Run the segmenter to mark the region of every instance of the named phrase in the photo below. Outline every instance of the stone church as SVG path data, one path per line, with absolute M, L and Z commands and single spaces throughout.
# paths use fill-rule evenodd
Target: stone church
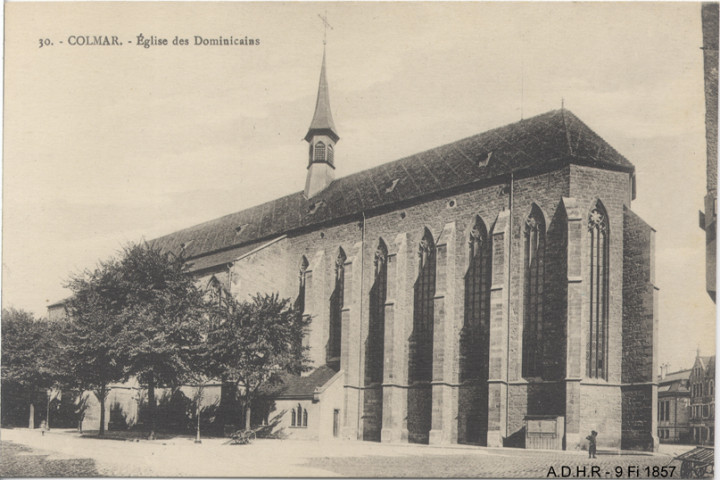
M 206 285 L 217 285 L 241 300 L 258 292 L 277 292 L 292 299 L 312 322 L 304 341 L 309 347 L 314 370 L 304 377 L 290 378 L 274 397 L 282 428 L 291 436 L 306 438 L 341 438 L 380 441 L 578 449 L 593 429 L 599 432 L 599 448 L 656 448 L 657 289 L 654 285 L 654 230 L 630 209 L 635 195 L 635 166 L 568 110 L 555 110 L 341 178 L 335 178 L 335 151 L 341 139 L 333 121 L 324 56 L 314 114 L 305 139 L 308 143 L 307 168 L 304 190 L 152 241 L 169 250 L 186 252 L 192 272 Z

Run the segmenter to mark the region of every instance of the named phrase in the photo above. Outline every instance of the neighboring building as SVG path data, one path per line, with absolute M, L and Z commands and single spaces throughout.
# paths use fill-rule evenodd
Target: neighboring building
M 61 320 L 67 318 L 67 313 L 65 308 L 66 300 L 63 300 L 52 304 L 47 306 L 48 315 L 48 320 L 53 321 Z
M 689 381 L 691 369 L 660 375 L 658 381 L 658 436 L 661 443 L 688 443 L 690 439 L 690 396 Z
M 691 401 L 690 399 L 691 414 L 690 422 L 692 437 L 692 443 L 714 445 L 714 427 L 715 393 L 714 385 L 715 373 L 715 356 L 700 356 L 699 351 L 691 371 L 690 382 Z
M 654 284 L 654 230 L 629 209 L 635 194 L 635 167 L 568 110 L 556 110 L 335 180 L 335 148 L 340 139 L 331 114 L 324 55 L 315 112 L 306 137 L 309 144 L 305 190 L 153 240 L 154 244 L 170 251 L 185 251 L 191 271 L 203 285 L 219 285 L 239 300 L 257 292 L 277 292 L 292 299 L 312 321 L 305 339 L 314 368 L 306 377 L 288 378 L 266 411 L 254 414 L 293 438 L 337 437 L 387 442 L 466 443 L 499 446 L 525 446 L 526 424 L 540 436 L 543 425 L 552 425 L 564 438 L 546 443 L 575 450 L 592 429 L 599 432 L 599 448 L 656 449 L 657 290 Z
M 705 99 L 706 110 L 705 123 L 706 127 L 707 191 L 705 198 L 705 212 L 700 212 L 700 226 L 706 231 L 706 285 L 708 293 L 715 302 L 716 298 L 716 250 L 717 208 L 717 173 L 718 111 L 718 46 L 719 26 L 718 19 L 719 3 L 707 3 L 702 5 L 703 54 L 704 62 Z

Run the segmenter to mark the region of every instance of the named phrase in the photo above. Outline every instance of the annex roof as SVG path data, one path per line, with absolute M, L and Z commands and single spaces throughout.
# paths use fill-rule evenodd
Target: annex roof
M 302 191 L 155 239 L 152 244 L 171 251 L 184 249 L 188 260 L 215 253 L 225 261 L 228 257 L 217 252 L 235 249 L 242 252 L 243 246 L 291 232 L 348 219 L 360 214 L 395 208 L 399 205 L 478 184 L 492 182 L 494 178 L 514 172 L 530 172 L 572 163 L 633 173 L 635 168 L 630 162 L 568 110 L 555 110 L 546 113 L 337 179 L 311 199 L 306 199 Z
M 304 376 L 286 374 L 283 376 L 281 384 L 262 388 L 262 394 L 278 399 L 289 399 L 312 398 L 316 389 L 323 386 L 337 374 L 336 370 L 325 365 L 317 368 L 308 375 Z

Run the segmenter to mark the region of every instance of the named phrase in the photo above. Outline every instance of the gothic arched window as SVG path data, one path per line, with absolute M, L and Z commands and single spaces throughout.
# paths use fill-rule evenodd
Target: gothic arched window
M 609 224 L 606 211 L 599 201 L 592 209 L 588 218 L 588 232 L 590 255 L 590 318 L 588 348 L 588 377 L 607 379 L 608 375 L 607 367 L 608 351 L 607 339 L 608 335 L 608 299 L 609 231 Z
M 382 383 L 383 379 L 385 306 L 387 291 L 387 260 L 388 252 L 384 241 L 380 238 L 374 257 L 374 282 L 370 292 L 370 319 L 366 358 L 366 384 L 373 384 Z
M 543 320 L 544 257 L 545 253 L 546 230 L 544 217 L 538 206 L 533 204 L 530 214 L 527 218 L 524 227 L 524 281 L 523 294 L 524 303 L 523 316 L 522 377 L 542 377 L 543 341 L 543 334 L 542 330 Z
M 337 367 L 340 361 L 341 348 L 342 312 L 344 304 L 344 265 L 347 258 L 344 251 L 340 247 L 335 264 L 335 285 L 330 300 L 330 314 L 329 337 L 327 351 L 327 363 Z
M 315 144 L 314 151 L 314 160 L 315 162 L 324 161 L 326 160 L 325 153 L 325 144 L 322 142 L 318 142 Z
M 221 307 L 226 306 L 224 307 L 229 307 L 228 298 L 229 296 L 221 281 L 214 275 L 213 275 L 208 282 L 206 290 L 212 301 L 214 303 Z
M 308 416 L 307 409 L 303 409 L 303 422 L 302 426 L 305 427 L 307 427 Z
M 468 239 L 469 268 L 465 277 L 465 318 L 461 336 L 460 377 L 462 381 L 485 378 L 487 351 L 488 330 L 490 269 L 490 252 L 486 227 L 480 217 L 476 217 L 475 223 Z
M 298 283 L 299 281 L 299 289 L 297 298 L 295 304 L 295 308 L 297 312 L 301 315 L 305 312 L 305 302 L 306 280 L 307 270 L 309 266 L 309 262 L 305 256 L 303 256 L 300 265 Z
M 294 408 L 291 412 L 291 426 L 296 426 L 297 420 L 297 414 L 295 409 Z
M 429 230 L 425 229 L 424 235 L 419 245 L 418 251 L 419 259 L 419 274 L 415 286 L 413 320 L 413 329 L 410 348 L 409 377 L 410 382 L 425 381 L 432 381 L 433 337 L 434 308 L 436 261 L 434 240 Z

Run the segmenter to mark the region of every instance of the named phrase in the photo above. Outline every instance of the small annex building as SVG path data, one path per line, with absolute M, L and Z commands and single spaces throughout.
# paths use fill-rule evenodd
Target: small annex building
M 691 369 L 674 372 L 662 373 L 658 379 L 658 435 L 660 443 L 689 443 L 691 439 L 690 433 L 690 400 L 691 394 L 689 384 Z

